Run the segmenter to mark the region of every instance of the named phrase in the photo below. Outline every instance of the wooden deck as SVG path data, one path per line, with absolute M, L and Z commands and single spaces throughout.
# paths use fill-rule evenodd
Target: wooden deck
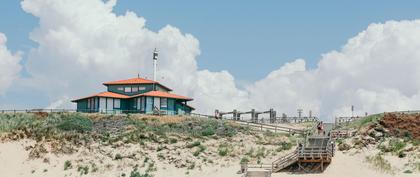
M 308 173 L 309 172 L 320 172 L 324 171 L 326 165 L 331 163 L 335 151 L 335 147 L 332 139 L 328 136 L 315 136 L 311 137 L 308 137 L 305 143 L 299 146 L 292 152 L 272 162 L 271 167 L 271 172 L 277 172 L 295 164 L 299 168 L 295 171 Z M 242 170 L 247 174 L 247 173 L 252 171 L 248 171 L 248 168 L 258 168 L 267 170 L 270 167 L 266 164 L 262 165 L 256 165 L 246 164 L 241 168 L 246 168 Z

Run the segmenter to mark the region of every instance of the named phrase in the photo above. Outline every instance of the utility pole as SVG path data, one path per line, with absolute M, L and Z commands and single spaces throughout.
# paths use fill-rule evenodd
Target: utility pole
M 352 118 L 354 117 L 354 105 L 351 106 Z
M 303 109 L 297 109 L 299 119 L 300 117 L 301 119 L 302 115 Z

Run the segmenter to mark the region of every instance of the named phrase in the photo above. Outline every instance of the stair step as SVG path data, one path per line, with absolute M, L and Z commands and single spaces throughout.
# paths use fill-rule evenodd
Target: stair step
M 271 172 L 269 171 L 247 171 L 246 175 L 244 176 L 247 177 L 271 177 Z

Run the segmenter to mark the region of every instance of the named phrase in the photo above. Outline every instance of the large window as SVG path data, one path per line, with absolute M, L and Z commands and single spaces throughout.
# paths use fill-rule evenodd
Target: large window
M 161 98 L 161 108 L 167 108 L 167 98 Z
M 124 92 L 129 93 L 133 92 L 132 91 L 132 88 L 130 87 L 125 87 L 124 90 Z
M 142 91 L 146 89 L 144 86 L 141 86 L 137 88 L 139 89 L 137 90 Z
M 138 92 L 138 87 L 136 86 L 137 87 L 132 87 L 132 92 Z
M 145 97 L 141 97 L 140 100 L 140 109 L 141 111 L 145 111 Z
M 114 108 L 115 108 L 119 109 L 121 106 L 120 99 L 114 99 Z
M 158 97 L 154 97 L 154 102 L 153 100 L 154 106 L 153 104 L 153 109 L 157 109 L 155 108 L 160 109 L 160 98 Z
M 124 91 L 124 88 L 122 87 L 118 87 L 117 90 L 120 91 Z

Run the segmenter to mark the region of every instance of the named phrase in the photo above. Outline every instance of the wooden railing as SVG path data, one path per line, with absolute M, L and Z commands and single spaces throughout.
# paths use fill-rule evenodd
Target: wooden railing
M 298 149 L 297 149 L 291 153 L 287 154 L 287 155 L 280 158 L 272 162 L 272 166 L 271 168 L 273 172 L 276 172 L 283 169 L 284 168 L 294 163 L 298 160 Z

